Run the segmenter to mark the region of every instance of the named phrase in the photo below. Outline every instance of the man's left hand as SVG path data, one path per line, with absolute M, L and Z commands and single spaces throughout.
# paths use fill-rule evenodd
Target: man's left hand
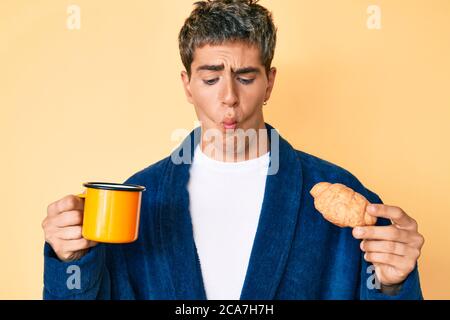
M 367 213 L 373 216 L 386 218 L 391 220 L 392 225 L 386 226 L 375 226 L 355 227 L 353 230 L 353 236 L 358 239 L 362 239 L 360 246 L 361 250 L 365 252 L 364 259 L 373 264 L 375 269 L 376 275 L 381 284 L 389 286 L 402 283 L 414 269 L 421 252 L 422 247 L 424 243 L 424 238 L 418 231 L 418 226 L 416 221 L 405 213 L 401 208 L 382 204 L 369 204 L 366 209 Z

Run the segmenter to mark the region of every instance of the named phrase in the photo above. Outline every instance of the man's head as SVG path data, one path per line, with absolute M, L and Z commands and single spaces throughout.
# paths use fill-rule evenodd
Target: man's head
M 260 49 L 261 61 L 268 75 L 276 46 L 276 28 L 273 22 L 271 13 L 265 8 L 258 4 L 258 0 L 207 0 L 194 3 L 196 7 L 187 19 L 179 34 L 179 46 L 181 58 L 188 75 L 190 76 L 192 71 L 191 66 L 194 59 L 195 49 L 203 47 L 205 45 L 221 45 L 227 42 L 241 41 L 256 46 Z
M 186 70 L 181 73 L 182 80 L 188 101 L 193 104 L 203 129 L 218 129 L 225 132 L 226 128 L 233 128 L 229 124 L 235 122 L 238 128 L 245 129 L 252 129 L 264 128 L 264 121 L 262 113 L 263 103 L 269 99 L 275 79 L 276 69 L 270 67 L 273 57 L 276 44 L 276 28 L 273 22 L 271 13 L 259 4 L 257 0 L 209 0 L 195 3 L 195 8 L 187 19 L 179 34 L 179 45 L 181 58 Z

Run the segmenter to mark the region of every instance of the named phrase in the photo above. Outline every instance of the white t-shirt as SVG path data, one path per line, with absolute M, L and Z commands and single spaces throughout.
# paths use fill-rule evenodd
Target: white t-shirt
M 215 160 L 204 154 L 199 144 L 195 150 L 188 186 L 190 202 L 190 210 L 193 227 L 194 238 L 200 261 L 202 273 L 207 299 L 212 300 L 224 299 L 239 300 L 246 273 L 261 210 L 270 158 L 269 152 L 259 158 L 238 162 L 226 162 Z

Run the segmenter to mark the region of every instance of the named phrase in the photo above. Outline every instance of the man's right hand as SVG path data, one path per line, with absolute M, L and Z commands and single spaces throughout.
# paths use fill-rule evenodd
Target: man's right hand
M 79 259 L 86 254 L 89 249 L 98 243 L 82 238 L 82 229 L 84 206 L 84 199 L 72 195 L 68 195 L 61 199 L 50 204 L 47 209 L 47 217 L 43 220 L 42 225 L 45 236 L 45 241 L 50 244 L 53 249 L 60 260 L 65 262 L 72 261 Z

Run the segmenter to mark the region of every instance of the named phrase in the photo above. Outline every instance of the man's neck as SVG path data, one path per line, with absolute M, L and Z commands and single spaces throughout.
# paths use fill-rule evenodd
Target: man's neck
M 211 140 L 211 134 L 207 134 L 208 138 L 205 138 L 205 132 L 202 127 L 201 151 L 207 156 L 215 160 L 227 162 L 238 162 L 250 160 L 260 157 L 267 153 L 270 149 L 267 130 L 264 123 L 257 129 L 253 129 L 236 131 L 232 130 L 216 135 Z

